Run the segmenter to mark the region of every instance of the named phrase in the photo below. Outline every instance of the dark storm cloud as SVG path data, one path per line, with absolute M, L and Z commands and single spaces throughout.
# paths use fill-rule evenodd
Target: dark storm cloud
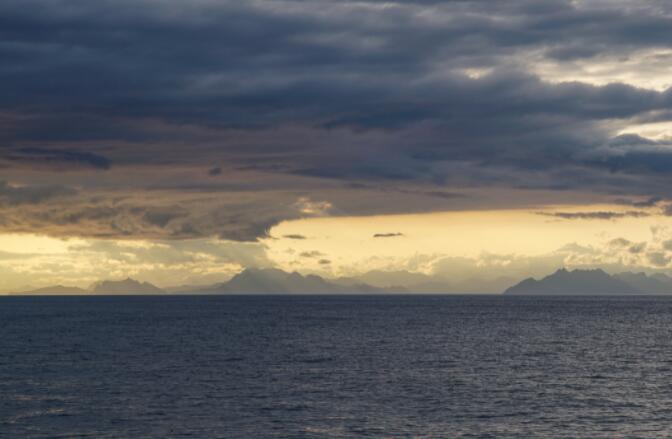
M 647 90 L 616 81 L 603 87 L 580 82 L 555 83 L 541 79 L 535 67 L 545 62 L 602 61 L 607 57 L 630 57 L 644 50 L 669 48 L 672 8 L 667 2 L 634 2 L 629 6 L 564 1 L 326 1 L 176 1 L 6 0 L 0 3 L 0 83 L 0 168 L 79 168 L 120 172 L 119 185 L 144 190 L 157 169 L 193 166 L 199 174 L 224 183 L 206 191 L 226 193 L 238 185 L 230 170 L 258 175 L 254 187 L 260 191 L 259 199 L 226 203 L 221 211 L 203 206 L 187 215 L 169 203 L 146 210 L 122 210 L 123 219 L 102 224 L 111 201 L 93 203 L 83 200 L 65 207 L 73 222 L 107 235 L 164 234 L 169 237 L 199 236 L 207 233 L 242 241 L 265 235 L 275 223 L 303 215 L 291 206 L 301 195 L 324 199 L 313 180 L 336 180 L 357 185 L 394 185 L 400 199 L 387 198 L 380 211 L 423 211 L 414 197 L 435 197 L 438 207 L 462 197 L 451 187 L 489 187 L 589 191 L 622 196 L 672 197 L 667 176 L 672 169 L 672 154 L 666 144 L 631 135 L 616 136 L 617 127 L 629 121 L 670 120 L 672 92 Z M 273 199 L 262 192 L 273 187 L 262 174 L 281 174 L 301 182 L 302 190 Z M 186 170 L 171 184 L 174 192 L 206 192 L 203 181 Z M 15 213 L 37 227 L 51 218 L 61 225 L 64 216 L 49 212 Z M 350 202 L 349 214 L 371 213 L 367 202 Z M 134 166 L 136 177 L 120 173 Z
M 11 205 L 34 204 L 57 198 L 76 195 L 77 191 L 71 188 L 62 186 L 14 186 L 4 181 L 0 181 L 0 205 Z
M 24 147 L 13 150 L 11 149 L 3 156 L 5 160 L 20 162 L 36 165 L 46 164 L 51 165 L 82 166 L 92 167 L 105 170 L 110 168 L 110 163 L 108 159 L 103 156 L 90 152 L 78 150 L 70 150 L 49 148 L 31 147 Z M 3 157 L 2 153 L 0 153 L 0 158 Z
M 282 220 L 306 217 L 290 202 L 294 199 L 282 194 L 263 194 L 248 200 L 220 195 L 216 197 L 202 196 L 195 198 L 172 194 L 128 194 L 122 197 L 75 196 L 58 203 L 52 202 L 34 203 L 47 197 L 56 197 L 59 193 L 42 190 L 36 195 L 37 189 L 33 188 L 30 193 L 4 187 L 0 190 L 0 202 L 3 208 L 0 218 L 0 229 L 12 233 L 29 233 L 38 230 L 42 233 L 54 236 L 79 236 L 95 238 L 144 239 L 189 239 L 214 236 L 234 241 L 251 242 L 268 235 L 270 228 Z
M 657 95 L 618 85 L 601 88 L 577 85 L 551 86 L 540 84 L 533 78 L 504 70 L 484 81 L 470 81 L 450 69 L 499 63 L 499 56 L 525 48 L 574 43 L 614 51 L 613 43 L 627 41 L 634 45 L 667 44 L 667 26 L 672 22 L 649 11 L 635 17 L 616 11 L 579 11 L 564 2 L 543 9 L 529 2 L 471 2 L 398 2 L 381 9 L 380 2 L 207 2 L 184 3 L 169 1 L 153 2 L 140 9 L 134 2 L 69 2 L 67 10 L 52 1 L 4 1 L 0 28 L 6 44 L 0 50 L 13 67 L 0 71 L 9 92 L 2 101 L 11 109 L 89 110 L 92 119 L 152 117 L 229 127 L 301 122 L 329 127 L 398 128 L 424 120 L 478 122 L 476 118 L 537 114 L 569 114 L 575 117 L 622 117 L 664 105 Z M 449 61 L 444 76 L 434 78 L 434 61 Z M 428 19 L 434 11 L 444 19 L 437 24 Z M 632 30 L 641 31 L 635 39 Z M 51 135 L 62 134 L 54 128 Z
M 664 200 L 660 197 L 651 197 L 647 199 L 639 202 L 634 202 L 632 205 L 635 207 L 651 207 L 655 206 Z
M 178 209 L 172 208 L 154 209 L 148 210 L 144 212 L 143 217 L 149 224 L 163 228 L 164 228 L 172 221 L 187 216 L 188 213 L 186 211 Z
M 598 117 L 623 116 L 656 106 L 654 95 L 615 85 L 602 89 L 581 86 L 545 87 L 524 76 L 498 73 L 488 81 L 469 81 L 455 74 L 431 80 L 433 61 L 450 59 L 453 67 L 472 67 L 478 60 L 489 61 L 502 51 L 510 52 L 533 45 L 558 44 L 557 34 L 574 35 L 585 45 L 604 38 L 620 41 L 623 33 L 634 27 L 633 18 L 614 12 L 578 12 L 566 3 L 544 9 L 527 2 L 505 2 L 501 5 L 455 2 L 441 6 L 431 2 L 401 2 L 380 10 L 376 2 L 316 2 L 263 2 L 255 4 L 236 2 L 196 2 L 190 7 L 171 1 L 156 2 L 139 9 L 131 2 L 112 3 L 71 2 L 67 11 L 44 1 L 8 1 L 3 8 L 3 34 L 11 43 L 3 49 L 15 67 L 2 73 L 15 86 L 4 101 L 22 107 L 10 97 L 39 106 L 67 107 L 95 106 L 92 112 L 103 118 L 113 115 L 133 118 L 145 115 L 224 126 L 251 125 L 302 121 L 313 124 L 377 128 L 396 128 L 424 120 L 446 120 L 459 114 L 474 117 L 500 115 L 503 106 L 521 115 L 539 112 Z M 436 24 L 418 17 L 419 13 L 431 14 L 430 7 L 455 18 Z M 670 22 L 657 17 L 644 15 L 650 39 L 656 37 L 652 30 Z M 49 74 L 49 81 L 33 81 Z M 585 30 L 587 20 L 595 30 Z

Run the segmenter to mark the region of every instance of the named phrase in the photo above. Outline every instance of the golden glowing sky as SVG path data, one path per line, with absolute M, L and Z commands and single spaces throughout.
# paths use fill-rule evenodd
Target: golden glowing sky
M 578 242 L 593 245 L 610 236 L 624 236 L 634 240 L 648 239 L 650 226 L 670 221 L 665 218 L 628 218 L 611 222 L 588 220 L 578 220 L 570 221 L 542 216 L 536 213 L 522 210 L 498 210 L 494 211 L 471 211 L 425 214 L 335 218 L 319 218 L 285 222 L 273 229 L 273 234 L 279 236 L 297 234 L 304 234 L 311 239 L 294 241 L 282 240 L 276 243 L 266 241 L 276 253 L 291 248 L 302 250 L 318 248 L 344 259 L 381 255 L 399 257 L 407 255 L 415 249 L 428 253 L 440 253 L 452 256 L 475 257 L 484 252 L 529 255 L 543 254 L 554 250 L 570 242 Z M 377 233 L 400 233 L 404 236 L 371 239 Z M 594 206 L 594 208 L 608 210 L 611 206 Z M 562 211 L 581 210 L 577 208 L 566 208 Z
M 31 234 L 0 234 L 3 264 L 13 272 L 3 278 L 2 290 L 58 284 L 85 286 L 101 278 L 119 278 L 130 276 L 153 282 L 162 287 L 223 281 L 246 266 L 277 267 L 289 271 L 313 272 L 326 277 L 353 276 L 371 270 L 404 270 L 461 279 L 477 276 L 524 276 L 526 269 L 540 275 L 555 270 L 558 265 L 575 266 L 604 266 L 622 269 L 660 270 L 666 267 L 649 258 L 652 253 L 666 254 L 665 241 L 672 239 L 672 218 L 662 215 L 655 207 L 642 210 L 651 216 L 623 217 L 633 210 L 617 205 L 592 205 L 588 211 L 585 206 L 556 206 L 542 210 L 493 210 L 442 212 L 424 214 L 345 217 L 320 217 L 282 222 L 271 229 L 270 236 L 258 243 L 239 243 L 210 239 L 170 241 L 140 240 L 104 240 L 85 238 L 56 238 Z M 554 212 L 572 215 L 590 212 L 609 212 L 617 216 L 611 219 L 560 218 L 547 215 Z

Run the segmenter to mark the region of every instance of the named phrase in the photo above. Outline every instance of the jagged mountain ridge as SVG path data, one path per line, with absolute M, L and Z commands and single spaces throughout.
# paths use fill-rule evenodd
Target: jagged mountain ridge
M 130 278 L 118 281 L 106 280 L 95 283 L 88 289 L 77 288 L 79 287 L 57 285 L 16 293 L 16 295 L 151 295 L 166 294 L 166 291 L 148 282 L 140 282 Z
M 130 278 L 126 278 L 128 279 L 117 281 L 104 280 L 93 285 L 90 289 L 92 294 L 108 295 L 127 294 L 166 294 L 165 290 L 159 288 L 148 282 L 140 282 Z
M 31 295 L 82 295 L 89 294 L 89 291 L 81 288 L 76 287 L 59 285 L 55 285 L 26 291 L 20 294 Z
M 508 295 L 651 295 L 672 294 L 672 278 L 663 275 L 659 276 L 649 276 L 644 273 L 633 273 L 627 272 L 611 275 L 600 269 L 586 270 L 579 269 L 570 271 L 563 268 L 558 270 L 554 273 L 539 280 L 528 278 L 505 290 L 503 294 Z
M 192 293 L 221 294 L 309 294 L 323 293 L 327 294 L 344 293 L 373 293 L 390 292 L 383 288 L 374 287 L 364 283 L 356 283 L 349 285 L 343 285 L 328 281 L 317 275 L 302 275 L 296 272 L 289 273 L 276 269 L 247 269 L 235 275 L 230 281 L 208 286 L 202 287 Z
M 393 290 L 375 287 L 361 282 L 348 285 L 341 285 L 324 279 L 316 275 L 303 275 L 296 272 L 289 273 L 276 269 L 251 269 L 243 270 L 228 281 L 212 285 L 179 287 L 164 290 L 146 282 L 140 282 L 130 278 L 118 281 L 105 280 L 93 284 L 88 290 L 72 287 L 53 286 L 16 294 L 23 295 L 75 295 L 130 295 L 134 294 L 143 295 L 174 294 L 346 294 L 350 293 L 371 294 L 394 292 L 405 292 L 401 288 Z
M 142 282 L 129 278 L 117 281 L 108 280 L 95 283 L 88 289 L 58 285 L 17 293 L 21 295 L 120 295 L 139 294 L 143 295 L 174 294 L 332 294 L 425 293 L 452 293 L 449 283 L 439 281 L 409 286 L 395 286 L 383 287 L 362 282 L 359 277 L 333 279 L 325 279 L 316 275 L 303 275 L 296 272 L 290 273 L 275 269 L 258 269 L 250 268 L 242 271 L 226 282 L 204 286 L 175 287 L 165 290 L 155 286 L 148 282 Z M 602 270 L 572 270 L 561 269 L 539 280 L 528 278 L 505 290 L 503 294 L 510 295 L 620 295 L 643 294 L 672 294 L 672 278 L 662 274 L 647 275 L 643 273 L 635 273 L 627 272 L 610 275 Z M 391 285 L 405 275 L 397 273 L 387 282 Z M 421 276 L 407 276 L 409 280 L 429 280 Z M 384 272 L 374 274 L 382 283 Z

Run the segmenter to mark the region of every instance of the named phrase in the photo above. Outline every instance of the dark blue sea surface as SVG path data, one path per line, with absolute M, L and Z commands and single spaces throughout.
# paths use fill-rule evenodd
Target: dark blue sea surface
M 157 437 L 232 438 L 472 437 L 493 438 L 577 437 L 594 438 L 672 437 L 672 298 L 636 297 L 569 298 L 433 296 L 303 296 L 202 296 L 198 297 L 96 297 L 0 298 L 0 438 L 54 438 L 58 437 L 133 438 Z

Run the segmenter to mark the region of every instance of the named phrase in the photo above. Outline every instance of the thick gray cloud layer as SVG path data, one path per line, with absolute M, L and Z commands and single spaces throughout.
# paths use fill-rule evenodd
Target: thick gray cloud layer
M 627 124 L 670 120 L 672 93 L 617 82 L 600 86 L 586 82 L 552 82 L 538 73 L 544 63 L 601 62 L 669 48 L 672 8 L 668 2 L 534 1 L 335 1 L 331 0 L 173 1 L 6 0 L 0 3 L 0 84 L 0 173 L 26 184 L 62 186 L 54 174 L 69 171 L 79 192 L 61 213 L 16 202 L 31 194 L 27 189 L 4 196 L 16 210 L 2 219 L 5 230 L 34 227 L 71 233 L 64 224 L 86 225 L 92 236 L 143 236 L 182 237 L 213 235 L 245 241 L 264 235 L 272 223 L 316 212 L 297 203 L 300 198 L 329 204 L 332 215 L 431 210 L 463 204 L 461 189 L 489 187 L 585 192 L 608 195 L 670 198 L 672 155 L 667 141 L 617 134 Z M 350 186 L 350 197 L 335 194 L 330 181 Z M 359 193 L 368 198 L 378 193 L 385 202 L 356 201 Z M 147 191 L 169 191 L 146 205 Z M 203 193 L 222 200 L 202 203 Z M 276 188 L 278 174 L 289 187 Z M 244 174 L 259 175 L 252 183 Z M 44 174 L 33 178 L 23 171 Z

